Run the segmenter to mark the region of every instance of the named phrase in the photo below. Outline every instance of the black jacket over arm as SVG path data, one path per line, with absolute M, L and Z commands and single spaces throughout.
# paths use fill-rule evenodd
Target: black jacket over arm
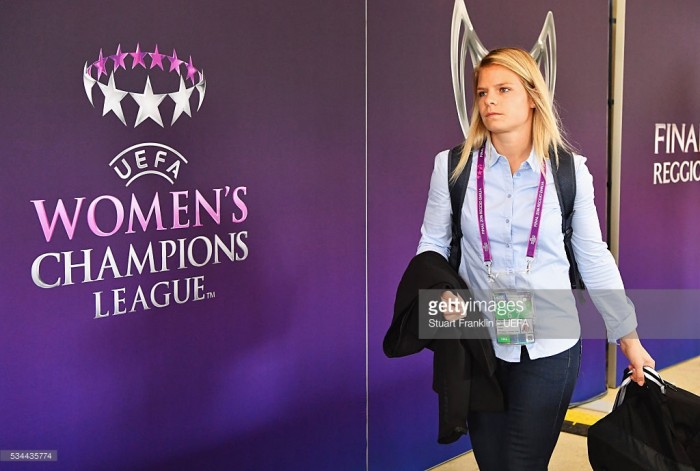
M 420 339 L 418 333 L 419 289 L 468 289 L 464 282 L 443 256 L 435 252 L 424 252 L 414 257 L 404 273 L 397 290 L 392 323 L 384 338 L 383 347 L 385 353 L 389 358 L 410 355 L 427 348 L 434 352 L 433 373 L 433 388 L 439 398 L 439 425 L 438 442 L 442 444 L 452 443 L 467 432 L 467 415 L 470 410 L 489 411 L 503 410 L 503 394 L 494 374 L 497 364 L 491 340 L 487 338 L 473 339 Z

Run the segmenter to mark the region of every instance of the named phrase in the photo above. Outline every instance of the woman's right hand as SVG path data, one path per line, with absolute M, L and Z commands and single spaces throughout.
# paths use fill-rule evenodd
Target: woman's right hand
M 643 367 L 648 366 L 655 369 L 655 361 L 641 344 L 636 331 L 634 331 L 620 339 L 620 346 L 623 353 L 627 358 L 629 362 L 628 367 L 632 373 L 632 380 L 641 386 L 644 384 L 644 376 Z

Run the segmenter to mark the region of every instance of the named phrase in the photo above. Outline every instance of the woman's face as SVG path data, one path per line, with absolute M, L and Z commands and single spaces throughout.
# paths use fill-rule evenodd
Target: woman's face
M 489 65 L 480 69 L 477 85 L 477 100 L 481 118 L 485 126 L 492 134 L 509 133 L 531 133 L 534 103 L 527 93 L 519 78 L 515 73 L 500 65 Z

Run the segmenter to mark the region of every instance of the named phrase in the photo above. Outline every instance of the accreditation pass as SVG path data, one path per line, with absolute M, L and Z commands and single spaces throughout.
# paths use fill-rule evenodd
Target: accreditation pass
M 497 343 L 504 345 L 522 345 L 534 343 L 535 339 L 534 328 L 534 308 L 532 291 L 525 291 L 500 290 L 493 292 L 493 297 L 495 313 Z

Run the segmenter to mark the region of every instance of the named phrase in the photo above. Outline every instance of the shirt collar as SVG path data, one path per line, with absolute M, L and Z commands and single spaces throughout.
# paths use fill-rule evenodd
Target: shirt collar
M 487 138 L 486 147 L 486 163 L 487 167 L 492 167 L 500 159 L 504 159 L 507 163 L 507 158 L 497 152 L 490 139 Z M 540 173 L 540 166 L 539 161 L 536 155 L 533 147 L 530 153 L 528 158 L 525 162 L 527 165 L 522 170 L 527 170 L 529 165 L 529 169 L 535 173 Z

